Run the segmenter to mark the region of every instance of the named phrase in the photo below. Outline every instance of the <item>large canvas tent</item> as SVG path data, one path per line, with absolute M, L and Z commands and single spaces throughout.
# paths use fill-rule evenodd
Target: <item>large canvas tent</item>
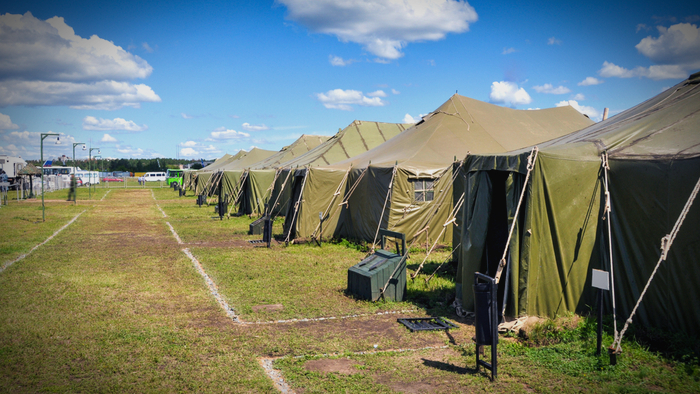
M 448 243 L 452 240 L 452 226 L 445 224 L 454 213 L 454 205 L 460 196 L 453 197 L 453 185 L 461 185 L 455 164 L 469 153 L 503 152 L 537 143 L 566 134 L 590 125 L 592 121 L 571 107 L 565 107 L 528 111 L 501 107 L 455 94 L 420 122 L 387 142 L 366 152 L 330 166 L 308 168 L 303 175 L 302 187 L 293 198 L 296 210 L 287 215 L 288 237 L 315 237 L 319 229 L 319 212 L 323 212 L 323 235 L 370 241 L 375 241 L 379 226 L 405 233 L 408 240 L 424 236 L 428 244 L 437 241 Z
M 535 315 L 551 316 L 584 309 L 593 302 L 594 292 L 591 287 L 591 269 L 600 269 L 614 273 L 612 284 L 618 319 L 624 320 L 630 315 L 662 255 L 666 255 L 637 310 L 634 319 L 644 324 L 696 334 L 700 332 L 700 310 L 691 303 L 700 298 L 700 208 L 697 201 L 690 207 L 672 245 L 661 239 L 671 233 L 700 175 L 700 72 L 685 81 L 651 99 L 609 119 L 574 133 L 539 145 L 538 149 L 529 148 L 502 154 L 471 155 L 463 165 L 467 175 L 459 282 L 465 282 L 460 294 L 466 310 L 473 308 L 471 281 L 475 271 L 494 275 L 507 243 L 506 267 L 499 286 L 501 308 L 505 299 L 506 313 L 513 316 Z M 515 213 L 524 188 L 523 201 L 515 219 Z M 512 226 L 512 237 L 507 241 Z
M 201 192 L 209 196 L 218 195 L 222 193 L 229 196 L 227 202 L 229 203 L 237 198 L 240 192 L 241 181 L 245 175 L 246 169 L 259 161 L 264 160 L 278 153 L 277 151 L 264 150 L 258 148 L 254 148 L 236 159 L 227 161 L 213 172 L 210 172 L 210 177 Z
M 272 210 L 274 215 L 285 215 L 292 197 L 292 191 L 294 187 L 296 169 L 331 164 L 350 158 L 382 144 L 407 129 L 413 124 L 402 124 L 355 120 L 319 146 L 300 156 L 279 164 L 250 171 L 250 179 L 264 179 L 253 183 L 247 188 L 252 196 L 262 196 L 257 204 L 244 213 L 263 213 L 265 204 L 277 205 Z M 267 189 L 271 192 L 266 194 Z
M 270 194 L 270 187 L 274 181 L 276 173 L 275 169 L 284 163 L 302 156 L 310 151 L 326 142 L 330 137 L 313 135 L 303 135 L 293 143 L 288 146 L 283 147 L 279 152 L 263 160 L 250 165 L 243 183 L 242 195 L 240 199 L 240 206 L 239 211 L 246 214 L 260 214 L 264 212 L 264 208 Z

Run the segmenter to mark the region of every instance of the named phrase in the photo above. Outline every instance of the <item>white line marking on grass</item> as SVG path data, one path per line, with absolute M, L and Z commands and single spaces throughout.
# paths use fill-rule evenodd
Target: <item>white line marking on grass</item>
M 6 262 L 0 269 L 0 274 L 7 268 L 13 264 L 23 259 L 30 254 L 35 250 L 46 243 L 52 239 L 71 224 L 81 215 L 87 210 L 84 210 L 78 214 L 66 224 L 45 240 L 41 243 L 35 246 L 27 253 L 20 256 L 16 259 L 12 261 Z
M 154 194 L 153 189 L 151 189 L 151 193 L 154 200 L 156 200 L 156 198 Z
M 260 364 L 269 378 L 273 381 L 275 387 L 279 392 L 287 394 L 293 394 L 295 393 L 291 387 L 285 381 L 281 371 L 274 368 L 273 364 L 275 360 L 292 357 L 298 359 L 303 357 L 307 357 L 310 355 L 300 355 L 296 356 L 286 356 L 271 358 L 262 357 L 258 359 Z M 385 353 L 396 353 L 417 351 L 426 350 L 433 350 L 450 348 L 444 344 L 443 346 L 432 346 L 414 349 L 397 349 L 366 351 L 349 353 L 355 355 L 378 354 Z M 314 357 L 322 357 L 326 358 L 331 357 L 340 356 L 342 353 L 334 353 L 330 354 L 311 355 Z
M 111 188 L 110 191 L 109 189 L 101 199 L 100 201 L 104 201 L 105 197 L 111 192 Z
M 166 213 L 165 213 L 159 205 L 160 204 L 156 204 L 156 205 L 163 215 L 163 217 L 167 217 Z
M 269 358 L 260 358 L 259 362 L 265 371 L 268 377 L 272 380 L 275 387 L 279 392 L 287 394 L 295 394 L 295 393 L 284 380 L 281 371 L 274 369 L 273 364 L 275 359 Z
M 219 293 L 216 285 L 206 273 L 203 268 L 201 264 L 194 256 L 190 251 L 188 247 L 182 250 L 191 260 L 196 268 L 205 280 L 208 286 L 210 291 L 215 298 L 219 304 L 225 311 L 228 317 L 232 319 L 234 322 L 239 323 L 240 321 L 233 308 L 231 308 Z
M 411 310 L 389 311 L 373 313 L 358 314 L 335 317 L 306 318 L 292 319 L 270 321 L 242 322 L 240 323 L 250 325 L 261 324 L 259 325 L 268 324 L 281 324 L 285 323 L 306 322 L 320 321 L 331 320 L 346 319 L 363 317 L 368 316 L 378 316 L 396 314 L 403 314 L 408 313 L 417 312 L 416 308 Z
M 177 240 L 178 244 L 183 244 L 182 240 L 180 238 L 170 223 L 166 221 L 166 224 L 169 226 L 172 233 L 176 240 Z

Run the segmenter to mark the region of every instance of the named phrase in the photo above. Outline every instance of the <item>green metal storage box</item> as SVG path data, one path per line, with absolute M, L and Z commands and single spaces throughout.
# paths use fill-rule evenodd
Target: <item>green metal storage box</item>
M 376 250 L 374 254 L 368 257 L 348 270 L 348 292 L 358 298 L 367 300 L 376 301 L 380 298 L 382 289 L 388 280 L 389 284 L 384 294 L 385 300 L 402 301 L 406 290 L 406 260 L 403 258 L 406 253 L 405 248 L 405 238 L 404 234 L 381 230 L 382 240 L 382 249 Z M 403 254 L 394 253 L 384 249 L 384 235 L 393 236 L 403 239 Z

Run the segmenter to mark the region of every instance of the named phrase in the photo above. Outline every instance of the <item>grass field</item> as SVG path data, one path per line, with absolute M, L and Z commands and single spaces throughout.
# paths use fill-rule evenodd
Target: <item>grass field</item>
M 0 273 L 0 392 L 277 392 L 263 365 L 269 361 L 294 392 L 407 392 L 411 393 L 494 392 L 700 392 L 698 361 L 691 351 L 670 357 L 650 350 L 630 336 L 616 366 L 610 366 L 607 356 L 596 357 L 593 320 L 571 316 L 542 323 L 527 340 L 511 336 L 502 337 L 499 347 L 499 378 L 492 383 L 485 372 L 476 372 L 472 321 L 457 318 L 448 307 L 454 295 L 454 267 L 448 266 L 426 285 L 423 274 L 408 284 L 407 301 L 371 303 L 357 300 L 345 293 L 347 269 L 366 255 L 348 243 L 289 245 L 274 241 L 271 249 L 256 247 L 246 241 L 261 238 L 245 234 L 252 219 L 245 216 L 219 219 L 212 206 L 197 207 L 191 195 L 180 197 L 170 188 L 98 188 L 92 200 L 67 203 L 62 192 L 46 196 L 46 222 L 41 221 L 41 202 L 13 201 L 0 209 L 0 265 L 18 259 L 77 216 L 75 221 L 46 243 Z M 396 322 L 399 317 L 443 316 L 460 326 L 448 332 L 411 332 Z M 235 310 L 238 322 L 228 317 L 189 257 L 182 251 L 189 248 L 225 301 Z M 444 250 L 431 257 L 423 272 L 430 274 L 451 252 Z M 409 272 L 415 270 L 425 253 L 416 249 L 408 263 Z M 183 242 L 178 244 L 168 223 Z M 275 233 L 281 233 L 281 223 L 276 222 Z

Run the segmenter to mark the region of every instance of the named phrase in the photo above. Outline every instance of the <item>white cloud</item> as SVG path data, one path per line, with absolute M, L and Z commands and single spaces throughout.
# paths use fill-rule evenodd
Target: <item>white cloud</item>
M 668 64 L 681 65 L 687 70 L 698 68 L 700 67 L 700 30 L 696 25 L 688 23 L 678 23 L 667 28 L 660 26 L 658 28 L 660 34 L 658 38 L 654 38 L 649 36 L 641 40 L 636 46 L 637 50 L 656 64 Z
M 9 115 L 7 115 L 0 113 L 0 130 L 4 130 L 17 129 L 19 128 L 19 126 L 11 122 L 11 119 Z
M 101 142 L 105 142 L 107 143 L 112 142 L 116 142 L 119 141 L 115 138 L 106 133 L 105 133 L 100 141 Z
M 402 123 L 417 123 L 417 120 L 411 116 L 411 115 L 407 113 L 404 117 L 402 121 Z
M 211 138 L 215 140 L 239 139 L 250 137 L 250 134 L 244 132 L 240 132 L 230 129 L 226 129 L 223 127 L 221 127 L 210 133 Z
M 396 95 L 400 94 L 400 91 L 399 91 L 395 89 L 390 90 L 392 91 L 392 94 Z
M 192 119 L 193 117 L 194 116 L 188 115 L 185 113 L 181 113 L 182 118 L 185 119 Z
M 602 84 L 604 81 L 594 77 L 587 77 L 582 81 L 577 84 L 579 86 L 590 86 L 595 85 Z
M 351 90 L 334 89 L 324 93 L 316 93 L 317 98 L 326 108 L 333 109 L 337 109 L 349 111 L 353 109 L 352 105 L 369 106 L 384 106 L 385 104 L 380 97 L 366 97 L 361 91 Z
M 565 100 L 555 104 L 557 108 L 560 107 L 569 105 L 581 113 L 586 115 L 590 118 L 595 121 L 602 121 L 602 113 L 594 108 L 589 106 L 579 105 L 577 101 L 573 100 Z
M 139 107 L 141 102 L 159 102 L 160 98 L 147 85 L 134 85 L 126 81 L 138 78 L 147 78 L 154 70 L 146 61 L 109 41 L 94 35 L 87 39 L 78 36 L 71 27 L 66 24 L 63 18 L 57 16 L 43 21 L 28 12 L 23 15 L 9 14 L 0 15 L 0 60 L 0 73 L 3 77 L 0 83 L 0 105 L 64 105 L 84 109 L 117 109 L 125 106 Z
M 598 72 L 602 77 L 615 77 L 622 78 L 643 77 L 656 80 L 667 79 L 684 79 L 692 72 L 700 68 L 700 30 L 696 25 L 688 23 L 679 23 L 668 27 L 658 26 L 659 38 L 649 36 L 643 39 L 635 46 L 639 53 L 647 57 L 653 62 L 658 64 L 647 67 L 638 66 L 632 69 L 628 69 L 610 62 L 606 61 Z
M 554 37 L 550 37 L 548 40 L 548 45 L 561 45 L 562 41 Z
M 382 90 L 376 90 L 378 91 L 368 93 L 367 96 L 370 97 L 387 97 L 387 94 Z
M 56 106 L 65 105 L 75 109 L 114 110 L 124 107 L 140 108 L 141 102 L 161 102 L 160 97 L 148 86 L 143 84 L 135 85 L 126 82 L 108 81 L 102 81 L 90 83 L 5 80 L 0 82 L 0 106 L 19 105 L 38 106 L 36 105 Z
M 518 51 L 514 48 L 510 47 L 511 48 L 504 47 L 502 53 L 504 55 L 505 55 L 516 52 Z
M 197 142 L 193 141 L 190 140 L 180 144 L 180 146 L 189 147 L 193 147 L 197 145 Z
M 567 88 L 561 85 L 555 88 L 554 88 L 552 84 L 545 84 L 541 86 L 533 86 L 533 89 L 539 93 L 554 94 L 566 94 L 572 92 Z
M 154 50 L 147 42 L 143 42 L 142 45 L 143 49 L 147 51 L 149 53 L 153 53 L 154 51 Z
M 83 129 L 86 130 L 105 131 L 112 130 L 121 130 L 135 132 L 143 131 L 148 129 L 148 125 L 139 125 L 132 121 L 128 121 L 122 118 L 109 119 L 97 118 L 90 116 L 86 116 L 83 120 Z
M 586 100 L 585 99 L 585 95 L 580 93 L 577 93 L 573 98 L 573 100 L 580 101 Z
M 469 30 L 469 24 L 477 21 L 478 17 L 473 7 L 465 1 L 447 0 L 406 1 L 402 0 L 347 0 L 343 1 L 331 0 L 317 0 L 310 2 L 306 0 L 276 0 L 286 6 L 288 11 L 286 18 L 299 23 L 314 32 L 333 35 L 343 42 L 352 42 L 360 44 L 369 52 L 383 59 L 396 59 L 403 56 L 402 49 L 409 43 L 419 41 L 433 41 L 442 39 L 449 33 L 462 33 Z
M 506 104 L 513 106 L 527 104 L 529 104 L 532 100 L 528 93 L 523 88 L 519 88 L 517 84 L 509 81 L 502 81 L 500 82 L 493 82 L 491 86 L 490 100 L 495 103 Z
M 263 131 L 271 129 L 270 128 L 264 124 L 258 125 L 252 125 L 248 123 L 243 123 L 241 126 L 244 130 L 252 132 L 256 132 Z
M 598 72 L 602 77 L 630 78 L 635 77 L 644 77 L 657 80 L 664 79 L 680 79 L 688 77 L 688 73 L 682 66 L 676 65 L 653 65 L 647 68 L 640 66 L 630 70 L 612 63 L 605 61 L 602 67 Z
M 183 156 L 194 156 L 199 154 L 199 152 L 192 148 L 184 148 L 180 150 L 180 154 Z
M 332 55 L 329 55 L 329 61 L 331 65 L 336 66 L 346 66 L 351 64 L 355 62 L 355 60 L 351 59 L 346 60 L 340 57 Z

